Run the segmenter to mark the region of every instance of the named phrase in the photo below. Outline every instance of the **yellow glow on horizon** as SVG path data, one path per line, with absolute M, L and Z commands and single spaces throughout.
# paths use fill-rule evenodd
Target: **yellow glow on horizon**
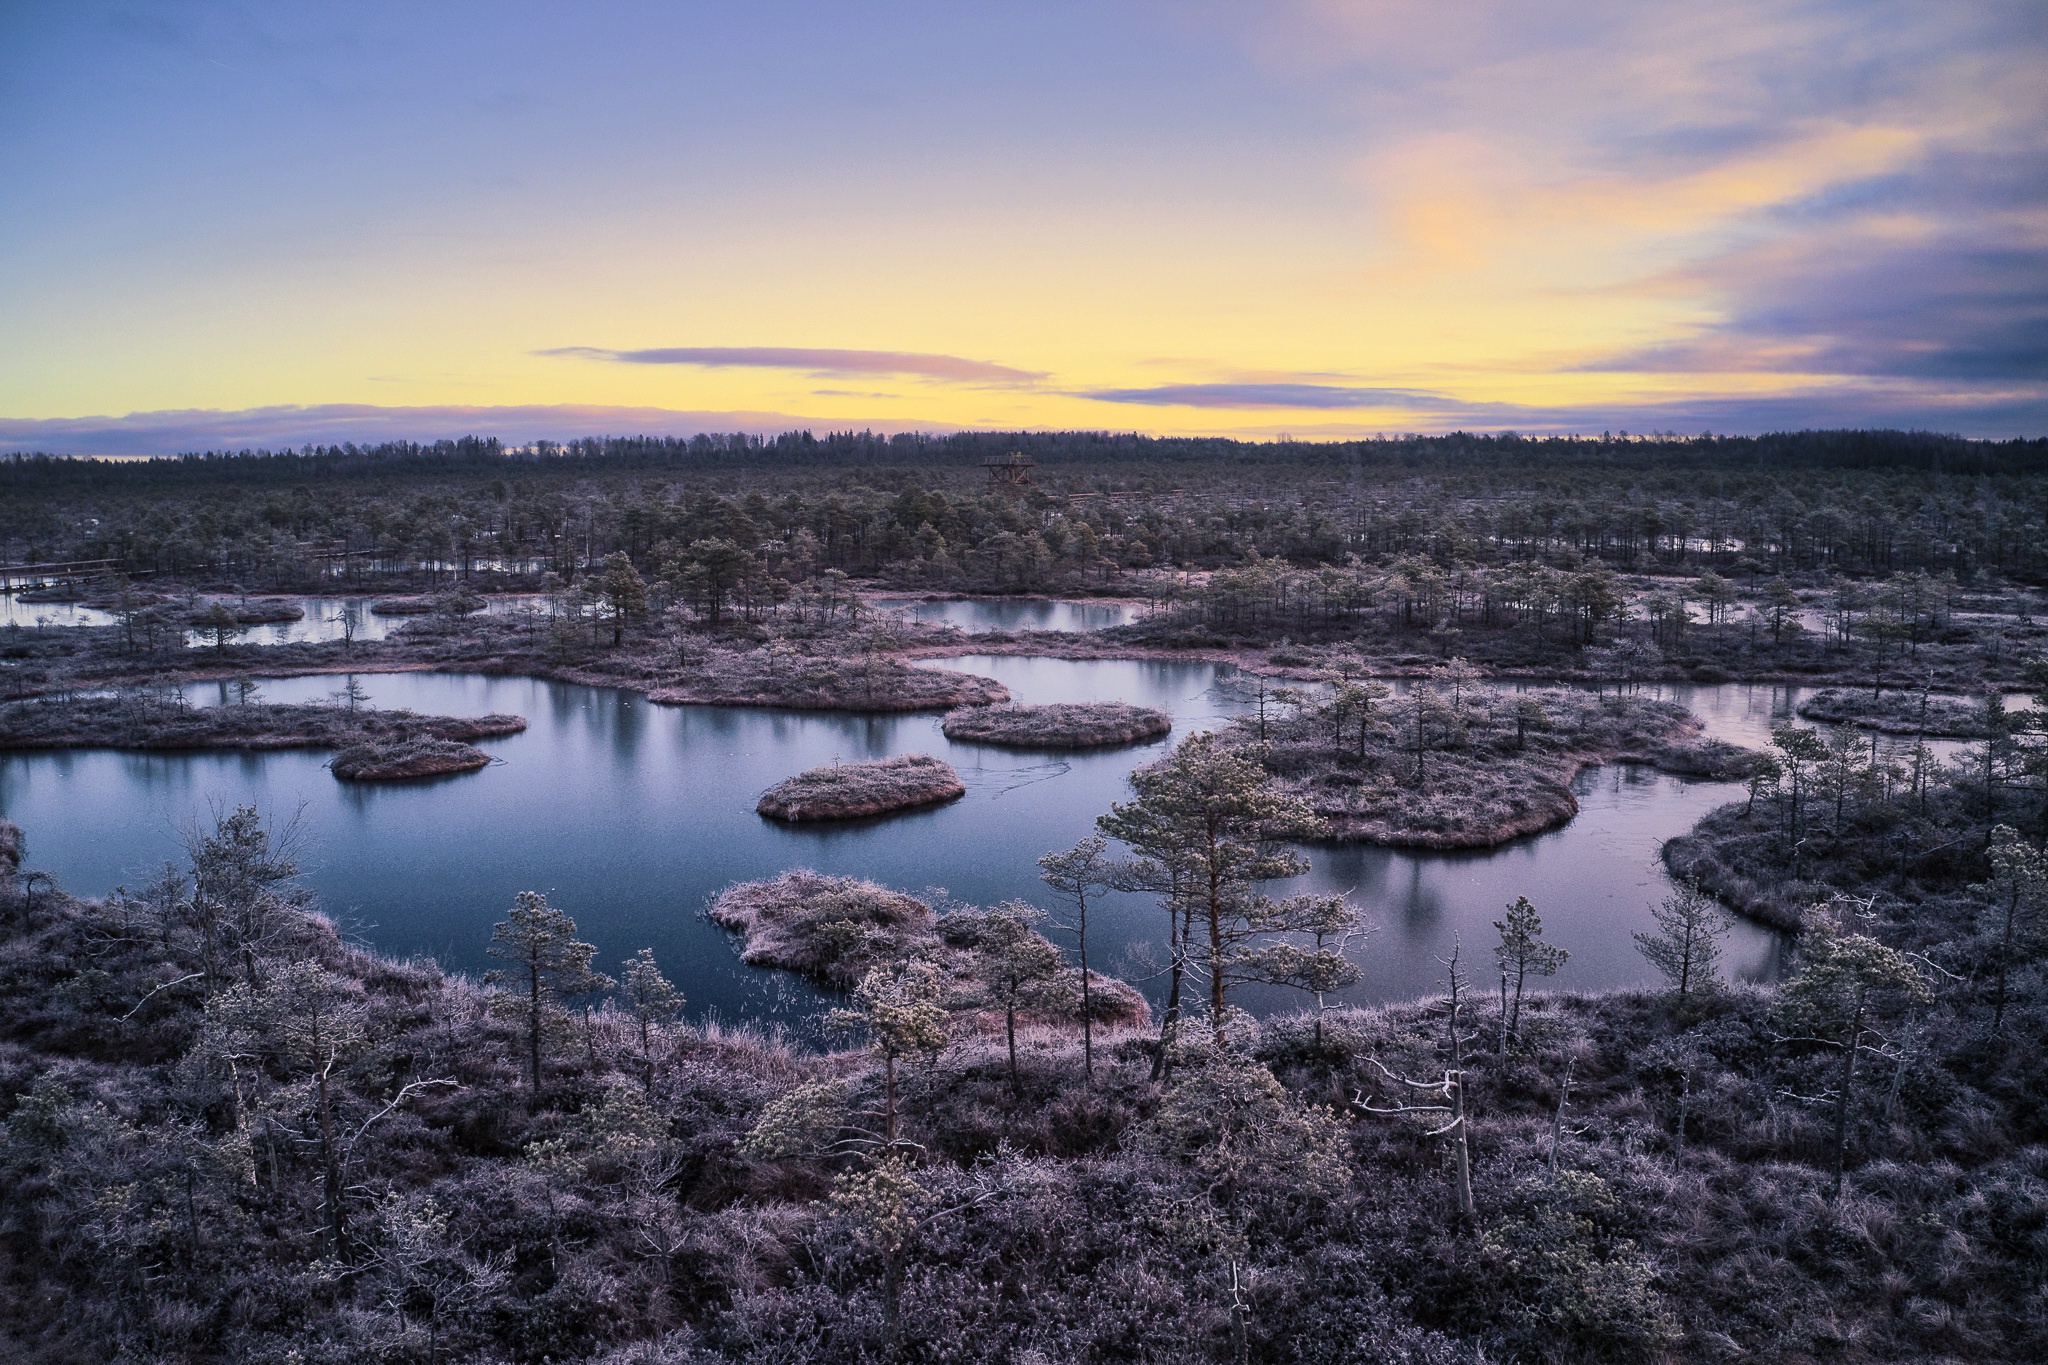
M 374 242 L 312 274 L 256 261 L 204 301 L 166 292 L 132 306 L 142 325 L 101 339 L 88 366 L 62 354 L 0 378 L 0 411 L 24 417 L 333 402 L 395 406 L 564 404 L 788 414 L 831 426 L 913 422 L 943 426 L 1112 428 L 1179 434 L 1327 429 L 1392 431 L 1475 424 L 1438 406 L 1230 408 L 1096 402 L 1086 392 L 1191 383 L 1296 383 L 1425 390 L 1451 403 L 1583 408 L 1693 397 L 1793 393 L 1827 378 L 1798 372 L 1805 347 L 1752 343 L 1739 373 L 1631 373 L 1587 368 L 1598 361 L 1696 337 L 1719 320 L 1713 292 L 1685 269 L 1750 234 L 1758 214 L 1912 164 L 1927 144 L 1912 128 L 1818 123 L 1759 151 L 1684 172 L 1575 174 L 1536 164 L 1509 141 L 1462 132 L 1415 137 L 1355 163 L 1358 208 L 1312 215 L 1254 203 L 1196 219 L 1174 206 L 1132 204 L 1019 218 L 967 204 L 944 213 L 866 203 L 827 230 L 805 217 L 727 224 L 709 218 L 494 225 L 490 250 L 428 240 L 392 254 Z M 1015 386 L 945 383 L 902 376 L 624 364 L 535 353 L 575 345 L 621 350 L 699 345 L 812 347 L 940 353 L 1046 373 L 1045 380 Z M 1925 227 L 1896 214 L 1874 229 L 1907 235 Z

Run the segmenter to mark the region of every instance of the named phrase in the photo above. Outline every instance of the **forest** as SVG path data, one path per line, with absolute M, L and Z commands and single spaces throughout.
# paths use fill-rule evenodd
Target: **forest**
M 1450 436 L 1311 446 L 1056 434 L 602 441 L 510 453 L 491 442 L 208 456 L 133 462 L 0 458 L 0 563 L 116 559 L 127 572 L 206 577 L 266 590 L 461 580 L 510 585 L 551 572 L 568 581 L 618 551 L 642 564 L 699 542 L 726 540 L 754 554 L 771 545 L 769 570 L 786 577 L 831 569 L 976 591 L 1084 590 L 1123 570 L 1230 567 L 1252 555 L 1307 564 L 1415 555 L 1439 565 L 1592 561 L 1613 566 L 1816 573 L 1995 573 L 2035 582 L 2048 573 L 2047 441 L 1975 442 L 1912 433 L 1826 432 L 1759 438 L 1593 440 Z M 1039 478 L 1021 499 L 990 489 L 980 465 L 1015 451 L 1039 463 Z
M 613 687 L 660 705 L 943 716 L 944 730 L 1020 747 L 1136 743 L 1125 788 L 1073 847 L 1043 849 L 1033 899 L 969 905 L 914 887 L 781 867 L 689 909 L 729 932 L 732 969 L 787 974 L 825 1001 L 814 1033 L 705 1013 L 653 949 L 600 955 L 568 894 L 522 889 L 475 935 L 490 972 L 381 954 L 312 894 L 292 813 L 224 798 L 143 885 L 73 888 L 37 858 L 46 830 L 0 806 L 0 1356 L 43 1362 L 1169 1362 L 1296 1363 L 2040 1361 L 2048 1354 L 2048 443 L 1812 431 L 1765 438 L 1420 438 L 1240 446 L 1091 434 L 584 441 L 514 451 L 489 441 L 128 461 L 0 460 L 0 558 L 18 578 L 15 623 L 0 629 L 0 764 L 64 750 L 334 750 L 337 779 L 470 782 L 524 720 L 376 710 L 351 682 L 328 703 L 267 702 L 265 680 L 423 670 Z M 1369 1005 L 1340 999 L 1381 941 L 1354 899 L 1281 885 L 1342 845 L 1483 852 L 1583 819 L 1576 778 L 1604 764 L 1723 784 L 1729 798 L 1667 844 L 1634 953 L 1647 987 L 1549 990 L 1581 942 L 1519 895 L 1440 959 L 1428 994 Z M 1205 660 L 1227 669 L 1230 719 L 1197 729 L 1130 706 L 1031 709 L 954 661 L 966 652 L 1019 658 Z M 902 616 L 890 603 L 1025 596 L 1120 604 L 1124 623 L 1090 631 L 961 628 Z M 1779 686 L 1804 699 L 1749 748 L 1708 735 L 1674 688 Z M 953 769 L 917 756 L 809 770 L 785 785 L 842 788 L 944 767 L 943 793 L 841 800 L 840 816 L 954 797 Z M 1109 894 L 1142 896 L 1162 953 L 1141 980 L 1099 947 Z M 257 631 L 333 597 L 396 625 L 270 643 Z M 1724 949 L 1734 922 L 1769 927 L 1784 951 L 1768 980 L 1737 974 Z M 99 612 L 89 623 L 27 625 L 40 603 Z M 1021 487 L 983 470 L 1015 450 L 1035 462 Z M 186 699 L 197 680 L 241 691 L 216 708 Z

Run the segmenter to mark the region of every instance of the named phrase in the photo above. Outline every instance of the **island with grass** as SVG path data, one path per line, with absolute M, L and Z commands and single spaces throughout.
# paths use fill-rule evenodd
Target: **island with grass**
M 927 807 L 960 798 L 966 790 L 956 771 L 946 762 L 924 754 L 909 754 L 873 761 L 819 766 L 783 781 L 762 795 L 756 808 L 760 814 L 789 822 L 859 819 Z
M 1034 705 L 1007 704 L 967 708 L 948 714 L 941 727 L 949 739 L 1002 747 L 1032 749 L 1083 749 L 1123 745 L 1164 736 L 1172 730 L 1172 718 L 1164 711 L 1120 702 L 1038 704 Z
M 1566 688 L 1513 690 L 1458 676 L 1426 679 L 1398 697 L 1384 684 L 1346 681 L 1325 694 L 1291 693 L 1291 705 L 1276 705 L 1233 721 L 1225 736 L 1255 757 L 1282 790 L 1309 803 L 1331 841 L 1438 850 L 1487 848 L 1565 824 L 1579 811 L 1571 783 L 1583 768 L 1610 762 L 1640 763 L 1691 778 L 1735 780 L 1752 772 L 1757 756 L 1730 744 L 1701 738 L 1701 722 L 1680 704 L 1622 691 L 1601 694 Z
M 1970 698 L 1919 690 L 1873 695 L 1867 691 L 1832 688 L 1817 692 L 1799 705 L 1798 714 L 1805 719 L 1831 724 L 1848 724 L 1886 734 L 1980 740 L 1990 734 L 1991 714 L 1985 697 Z
M 501 714 L 472 717 L 428 716 L 404 710 L 351 709 L 338 705 L 257 703 L 194 707 L 175 694 L 140 691 L 92 695 L 46 696 L 0 704 L 0 751 L 101 748 L 144 751 L 330 749 L 339 751 L 330 766 L 336 777 L 351 780 L 390 780 L 472 771 L 493 761 L 473 741 L 509 736 L 527 728 L 523 717 Z
M 709 650 L 678 679 L 649 689 L 649 700 L 666 704 L 740 705 L 879 713 L 934 711 L 1007 702 L 1009 691 L 995 680 L 954 670 L 911 665 L 884 654 L 800 650 L 771 646 L 762 648 Z
M 478 770 L 494 761 L 489 753 L 461 741 L 423 736 L 405 739 L 380 739 L 353 745 L 337 754 L 328 766 L 335 777 L 350 781 L 397 781 L 451 775 Z
M 975 1007 L 975 954 L 982 942 L 987 912 L 959 908 L 941 915 L 926 901 L 868 880 L 796 869 L 773 878 L 736 884 L 719 893 L 705 912 L 714 923 L 742 935 L 741 959 L 750 965 L 791 971 L 838 989 L 852 989 L 869 971 L 912 960 L 935 963 L 953 986 L 953 1007 Z M 1091 971 L 1088 1010 L 1096 1026 L 1144 1027 L 1151 1022 L 1150 1010 L 1142 995 L 1127 982 Z M 1080 994 L 1040 999 L 1033 1013 L 1040 1022 L 1079 1023 Z

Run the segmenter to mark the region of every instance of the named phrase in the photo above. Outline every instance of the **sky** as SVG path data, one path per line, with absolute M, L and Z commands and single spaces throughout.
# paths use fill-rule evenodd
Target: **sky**
M 491 434 L 507 440 L 693 431 L 1079 429 L 1313 439 L 1443 430 L 1749 432 L 1819 426 L 1901 426 L 1999 438 L 2048 435 L 2048 5 L 2038 0 L 912 0 L 563 0 L 302 3 L 262 0 L 0 0 L 0 449 L 111 454 Z

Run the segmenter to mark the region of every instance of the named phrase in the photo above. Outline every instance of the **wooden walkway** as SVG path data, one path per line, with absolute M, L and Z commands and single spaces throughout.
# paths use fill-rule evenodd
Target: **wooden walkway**
M 69 582 L 92 578 L 117 571 L 120 566 L 118 561 L 109 559 L 27 564 L 0 565 L 0 591 L 47 586 L 60 582 Z

